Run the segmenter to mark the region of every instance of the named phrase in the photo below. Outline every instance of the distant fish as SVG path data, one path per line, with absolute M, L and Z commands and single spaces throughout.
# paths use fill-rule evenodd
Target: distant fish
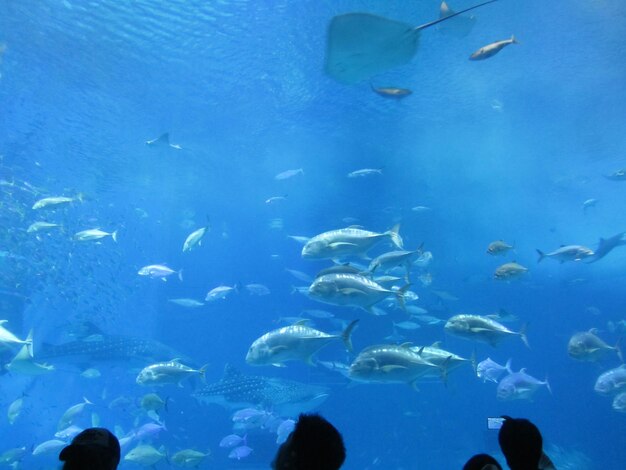
M 222 285 L 212 289 L 207 294 L 204 301 L 213 301 L 221 299 L 225 299 L 227 296 L 233 292 L 238 292 L 238 285 L 236 284 L 231 287 Z
M 466 339 L 483 342 L 491 345 L 495 347 L 503 338 L 514 336 L 519 336 L 526 346 L 529 347 L 526 335 L 526 326 L 525 324 L 519 332 L 512 331 L 505 326 L 490 318 L 478 315 L 460 314 L 452 317 L 448 320 L 444 328 L 447 333 Z
M 253 449 L 249 447 L 244 445 L 244 446 L 237 447 L 232 450 L 229 454 L 228 458 L 240 460 L 249 456 L 253 451 Z
M 348 178 L 352 178 L 367 177 L 375 175 L 382 175 L 382 168 L 375 169 L 369 168 L 363 168 L 365 169 L 361 169 L 353 171 L 347 174 Z
M 519 278 L 528 272 L 527 268 L 515 262 L 507 263 L 500 266 L 495 270 L 494 275 L 495 280 L 506 280 L 506 281 Z
M 201 246 L 203 238 L 208 231 L 210 231 L 210 225 L 207 225 L 198 229 L 194 231 L 190 234 L 188 236 L 184 242 L 183 247 L 183 252 L 188 252 L 192 250 L 197 246 Z
M 618 356 L 622 360 L 621 350 L 616 346 L 610 346 L 597 336 L 597 329 L 594 328 L 588 331 L 575 333 L 570 339 L 568 343 L 568 355 L 574 359 L 584 361 L 596 362 L 604 358 L 608 352 L 616 352 Z
M 152 364 L 142 369 L 136 378 L 136 383 L 145 386 L 149 386 L 171 384 L 177 384 L 182 387 L 181 381 L 194 375 L 199 375 L 204 379 L 207 365 L 197 370 L 183 364 L 177 359 L 168 362 Z
M 286 419 L 279 425 L 276 432 L 277 436 L 276 443 L 281 444 L 285 442 L 295 427 L 295 421 L 292 419 Z
M 169 138 L 169 133 L 165 133 L 154 139 L 146 141 L 145 144 L 149 146 L 165 146 L 179 150 L 183 150 L 181 146 L 177 144 L 171 144 Z
M 28 233 L 41 232 L 39 231 L 49 230 L 55 228 L 61 227 L 61 225 L 59 224 L 50 223 L 42 221 L 40 221 L 32 224 L 28 227 L 27 232 Z
M 426 206 L 420 205 L 416 206 L 414 206 L 411 210 L 414 212 L 421 213 L 428 212 L 432 210 L 431 208 Z
M 101 230 L 96 228 L 96 229 L 83 230 L 74 234 L 73 239 L 76 241 L 91 241 L 100 239 L 110 235 L 114 242 L 117 242 L 117 235 L 118 231 L 116 230 L 110 233 Z
M 594 386 L 594 390 L 598 393 L 605 395 L 626 391 L 626 364 L 621 364 L 620 366 L 604 372 L 598 377 Z
M 587 209 L 593 207 L 595 207 L 598 201 L 597 199 L 591 198 L 586 200 L 582 203 L 583 212 L 584 211 L 585 213 Z
M 490 243 L 487 248 L 487 253 L 491 255 L 497 256 L 498 255 L 502 255 L 506 253 L 510 250 L 514 248 L 513 246 L 507 243 L 502 240 L 497 240 Z
M 67 445 L 67 442 L 62 440 L 57 439 L 53 439 L 44 442 L 38 445 L 33 449 L 32 454 L 34 456 L 42 455 L 47 454 L 57 454 L 61 449 Z
M 305 282 L 309 282 L 309 283 L 313 281 L 313 278 L 309 275 L 303 272 L 286 268 L 285 267 L 285 271 L 286 271 L 294 277 L 299 280 Z
M 626 392 L 622 392 L 622 393 L 617 394 L 614 398 L 612 405 L 613 410 L 623 413 L 626 413 Z
M 266 204 L 274 204 L 278 202 L 286 200 L 287 196 L 288 195 L 283 195 L 285 196 L 274 196 L 267 199 L 265 201 Z
M 605 175 L 605 178 L 615 181 L 626 181 L 626 168 L 624 168 L 616 171 L 609 175 Z
M 580 261 L 593 256 L 594 254 L 593 250 L 581 245 L 569 245 L 565 246 L 562 246 L 553 252 L 545 253 L 538 249 L 536 250 L 539 256 L 538 261 L 539 263 L 545 258 L 551 258 L 563 263 L 569 261 Z
M 49 207 L 54 207 L 70 203 L 76 201 L 82 201 L 83 199 L 81 195 L 79 195 L 75 198 L 61 196 L 55 197 L 47 197 L 36 201 L 32 207 L 33 210 L 36 210 Z
M 505 47 L 511 44 L 519 44 L 514 35 L 512 35 L 510 39 L 495 42 L 482 47 L 470 55 L 470 60 L 483 60 L 491 57 L 495 55 L 499 52 Z
M 289 179 L 301 174 L 303 175 L 304 173 L 303 169 L 301 168 L 297 169 L 287 170 L 276 175 L 275 175 L 274 179 L 277 180 L 282 180 Z
M 164 265 L 149 265 L 143 267 L 139 269 L 138 274 L 142 276 L 147 276 L 154 279 L 160 279 L 166 282 L 167 277 L 177 273 L 178 277 L 181 282 L 183 281 L 182 269 L 178 271 L 175 271 L 168 267 Z
M 7 415 L 9 424 L 13 425 L 17 419 L 20 415 L 22 411 L 24 400 L 24 396 L 18 398 L 11 403 L 8 408 Z
M 83 397 L 83 402 L 79 403 L 68 408 L 65 412 L 60 419 L 57 427 L 57 431 L 61 431 L 71 425 L 78 416 L 83 412 L 84 408 L 88 405 L 93 405 L 93 403 L 87 399 L 88 398 Z
M 241 445 L 246 445 L 246 434 L 243 437 L 236 434 L 231 434 L 224 437 L 219 443 L 219 447 L 225 448 L 229 448 Z
M 245 285 L 245 288 L 251 296 L 252 295 L 263 296 L 268 295 L 271 293 L 269 289 L 265 285 L 256 283 L 253 283 Z
M 200 307 L 206 305 L 202 302 L 194 299 L 188 298 L 176 298 L 174 299 L 168 299 L 168 301 L 177 305 L 188 308 L 195 308 Z
M 370 84 L 371 89 L 377 94 L 385 98 L 400 99 L 404 98 L 412 94 L 412 91 L 409 89 L 394 87 L 375 87 L 374 85 Z

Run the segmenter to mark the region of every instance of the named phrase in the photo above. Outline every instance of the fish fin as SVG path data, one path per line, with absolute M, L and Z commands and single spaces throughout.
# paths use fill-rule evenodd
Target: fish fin
M 509 358 L 506 363 L 505 366 L 506 369 L 509 374 L 512 374 L 513 372 L 511 368 L 512 364 L 512 358 Z
M 538 263 L 542 261 L 545 257 L 546 256 L 541 250 L 537 249 L 536 250 L 539 256 L 537 263 L 538 261 Z
M 359 321 L 359 319 L 356 319 L 349 324 L 342 333 L 341 335 L 342 341 L 343 341 L 346 348 L 349 352 L 353 352 L 353 348 L 351 338 L 352 333 L 354 329 Z
M 430 345 L 432 346 L 430 347 L 440 349 L 441 347 L 442 342 L 440 341 L 436 341 Z
M 420 390 L 417 385 L 417 380 L 413 380 L 415 381 L 411 382 L 411 387 L 414 391 L 419 392 L 420 392 Z
M 524 323 L 521 328 L 519 333 L 520 337 L 528 349 L 531 349 L 529 345 L 528 340 L 526 333 L 527 331 L 528 323 Z
M 551 395 L 553 395 L 553 393 L 550 385 L 548 381 L 548 377 L 547 374 L 544 381 L 547 388 Z
M 333 242 L 328 245 L 329 248 L 334 249 L 335 249 L 343 247 L 355 247 L 359 246 L 353 243 L 341 242 Z
M 396 224 L 388 231 L 384 233 L 390 237 L 393 244 L 398 248 L 403 249 L 403 241 L 399 233 L 400 225 L 401 224 Z
M 183 281 L 183 269 L 181 268 L 178 272 L 178 278 L 182 283 Z
M 622 340 L 621 336 L 616 343 L 614 347 L 618 356 L 618 357 L 622 363 L 624 363 L 624 359 L 621 347 L 621 338 Z
M 114 242 L 115 242 L 119 241 L 117 240 L 118 230 L 116 230 L 111 233 L 111 236 Z
M 470 356 L 471 365 L 473 369 L 475 375 L 478 375 L 477 366 L 476 348 L 474 346 L 472 353 L 471 358 Z
M 204 365 L 199 369 L 199 373 L 201 377 L 201 378 L 205 383 L 206 381 L 206 371 L 208 368 L 209 364 L 208 363 Z
M 382 366 L 381 369 L 383 372 L 388 373 L 394 370 L 399 369 L 407 369 L 407 367 L 399 365 L 385 365 L 387 366 Z
M 512 35 L 510 39 L 512 44 L 520 44 L 520 42 L 516 39 L 514 35 Z
M 286 366 L 284 364 L 280 363 L 272 363 L 271 365 L 275 367 L 281 368 L 285 368 Z
M 407 284 L 402 287 L 402 288 L 398 289 L 395 293 L 397 300 L 401 308 L 406 312 L 406 307 L 404 298 L 407 290 L 410 288 L 411 284 Z
M 295 326 L 298 325 L 306 325 L 309 321 L 308 317 L 303 319 L 299 320 L 292 324 Z

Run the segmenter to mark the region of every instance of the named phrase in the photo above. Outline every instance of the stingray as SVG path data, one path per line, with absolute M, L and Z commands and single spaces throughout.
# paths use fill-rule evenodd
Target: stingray
M 327 73 L 337 81 L 348 84 L 352 84 L 371 77 L 394 67 L 408 63 L 417 52 L 420 31 L 469 11 L 498 0 L 490 0 L 416 27 L 409 24 L 366 13 L 351 13 L 335 16 L 329 25 L 325 68 Z

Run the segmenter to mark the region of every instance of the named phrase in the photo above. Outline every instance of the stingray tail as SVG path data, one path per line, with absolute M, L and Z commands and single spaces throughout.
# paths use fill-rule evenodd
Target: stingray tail
M 457 12 L 451 14 L 425 24 L 418 26 L 413 29 L 415 31 L 420 31 L 427 28 L 435 25 L 443 21 L 447 20 L 464 13 L 480 7 L 497 1 L 498 0 L 490 0 L 479 4 Z

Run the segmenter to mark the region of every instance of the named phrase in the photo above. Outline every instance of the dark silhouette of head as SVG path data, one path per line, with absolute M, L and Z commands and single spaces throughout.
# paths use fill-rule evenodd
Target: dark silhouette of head
M 338 470 L 345 460 L 346 454 L 342 436 L 332 424 L 317 414 L 301 414 L 293 431 L 279 449 L 271 467 L 276 470 Z
M 537 470 L 539 466 L 539 462 L 542 456 L 542 451 L 543 443 L 541 434 L 539 430 L 533 423 L 526 419 L 516 419 L 503 415 L 504 421 L 500 430 L 498 438 L 501 449 L 511 470 Z
M 104 428 L 88 428 L 83 431 L 74 437 L 71 444 L 63 448 L 59 456 L 59 460 L 64 461 L 63 470 L 116 470 L 120 460 L 120 447 L 118 439 L 109 431 Z
M 467 461 L 462 470 L 502 470 L 502 468 L 495 458 L 487 454 L 476 454 Z

